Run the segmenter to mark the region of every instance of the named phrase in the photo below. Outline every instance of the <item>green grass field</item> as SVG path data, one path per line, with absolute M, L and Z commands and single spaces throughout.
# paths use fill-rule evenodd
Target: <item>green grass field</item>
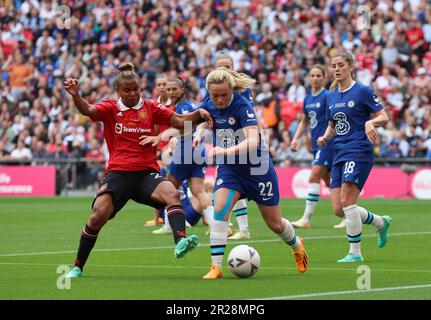
M 209 299 L 431 299 L 431 202 L 415 200 L 361 200 L 359 204 L 377 213 L 390 214 L 393 218 L 388 245 L 382 249 L 377 248 L 375 228 L 364 225 L 362 247 L 365 262 L 353 264 L 337 264 L 336 260 L 344 256 L 349 249 L 344 230 L 331 228 L 340 220 L 332 215 L 329 200 L 322 200 L 313 218 L 313 228 L 297 231 L 303 237 L 310 257 L 309 272 L 300 275 L 296 270 L 290 249 L 266 227 L 254 203 L 249 202 L 249 223 L 253 239 L 246 241 L 229 241 L 226 253 L 237 244 L 246 243 L 257 249 L 261 257 L 261 267 L 253 278 L 245 279 L 236 278 L 227 269 L 225 255 L 224 266 L 224 279 L 205 281 L 201 279 L 210 266 L 209 239 L 205 235 L 206 227 L 200 223 L 188 232 L 197 234 L 201 242 L 198 248 L 183 259 L 174 259 L 172 235 L 152 235 L 152 227 L 144 227 L 144 222 L 152 217 L 151 208 L 131 202 L 111 221 L 104 228 L 88 261 L 82 278 L 72 280 L 70 289 L 59 289 L 57 268 L 62 265 L 73 265 L 81 230 L 90 212 L 91 198 L 0 198 L 0 299 L 178 299 L 182 300 Z M 293 221 L 301 216 L 305 200 L 282 200 L 283 216 Z M 357 289 L 357 279 L 362 275 L 356 271 L 363 264 L 371 269 L 371 289 L 365 291 Z

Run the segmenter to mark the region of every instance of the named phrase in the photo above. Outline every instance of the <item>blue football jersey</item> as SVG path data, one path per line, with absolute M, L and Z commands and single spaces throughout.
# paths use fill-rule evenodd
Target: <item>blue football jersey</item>
M 333 165 L 345 161 L 352 161 L 373 163 L 373 145 L 367 138 L 365 132 L 365 123 L 371 118 L 371 114 L 384 108 L 380 101 L 371 88 L 360 83 L 355 82 L 351 87 L 341 93 L 338 88 L 330 92 L 327 96 L 327 116 L 328 120 L 333 121 L 336 134 L 334 138 L 334 156 Z
M 232 100 L 227 108 L 223 109 L 217 109 L 209 96 L 204 101 L 200 107 L 209 111 L 214 120 L 213 137 L 213 145 L 226 149 L 237 145 L 245 139 L 242 128 L 249 126 L 257 126 L 258 124 L 256 116 L 253 107 L 250 102 L 240 94 L 234 91 Z M 235 170 L 249 170 L 252 165 L 259 166 L 262 161 L 262 140 L 260 139 L 256 155 L 259 159 L 259 163 L 256 162 L 257 159 L 252 159 L 247 155 L 242 155 L 220 159 L 216 159 L 216 164 L 221 165 L 228 165 Z M 264 158 L 269 158 L 269 153 L 263 152 Z
M 173 159 L 176 159 L 176 163 L 184 163 L 185 156 L 189 162 L 186 163 L 191 163 L 192 159 L 192 152 L 194 152 L 191 146 L 193 131 L 191 134 L 186 136 L 182 136 L 176 149 L 173 156 Z M 192 102 L 188 100 L 184 100 L 180 102 L 175 106 L 175 112 L 179 114 L 185 114 L 193 112 L 198 108 Z M 190 146 L 186 147 L 186 144 L 190 144 Z
M 197 108 L 194 104 L 194 103 L 188 100 L 181 100 L 175 107 L 175 112 L 179 114 L 185 114 L 190 113 L 196 110 Z
M 175 112 L 182 115 L 185 114 L 194 112 L 197 108 L 195 104 L 192 102 L 188 100 L 184 100 L 180 102 L 175 106 Z M 183 139 L 182 137 L 181 142 L 184 143 L 184 138 Z
M 324 88 L 323 88 L 321 92 L 314 96 L 311 92 L 304 98 L 302 112 L 308 117 L 310 130 L 311 134 L 312 150 L 315 151 L 319 148 L 317 145 L 317 139 L 324 134 L 328 125 L 327 114 L 327 95 L 330 91 Z M 334 142 L 330 141 L 325 148 L 332 148 Z

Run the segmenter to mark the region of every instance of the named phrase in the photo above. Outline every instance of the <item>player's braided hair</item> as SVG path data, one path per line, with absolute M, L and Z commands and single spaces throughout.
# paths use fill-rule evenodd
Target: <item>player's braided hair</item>
M 117 89 L 122 80 L 134 79 L 137 79 L 139 82 L 139 76 L 136 74 L 134 65 L 132 63 L 128 62 L 123 62 L 119 65 L 118 69 L 118 73 L 115 78 L 115 86 Z
M 211 71 L 208 75 L 206 81 L 206 87 L 208 91 L 211 84 L 219 84 L 225 82 L 227 82 L 231 88 L 235 91 L 240 91 L 240 92 L 252 87 L 255 84 L 256 80 L 249 77 L 248 75 L 231 70 L 224 67 L 220 67 L 215 70 Z
M 340 57 L 350 66 L 354 66 L 354 61 L 352 56 L 349 52 L 345 51 L 341 51 L 337 52 L 330 58 L 333 59 L 336 57 Z M 333 90 L 339 86 L 339 84 L 337 80 L 334 80 L 331 85 L 329 90 Z M 352 79 L 354 79 L 354 71 L 351 72 Z

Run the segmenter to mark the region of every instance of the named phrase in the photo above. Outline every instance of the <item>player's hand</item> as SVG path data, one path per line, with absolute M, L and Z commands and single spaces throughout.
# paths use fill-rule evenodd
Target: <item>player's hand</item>
M 64 87 L 67 92 L 71 95 L 74 96 L 79 94 L 79 86 L 78 79 L 73 78 L 69 78 L 64 81 Z
M 143 135 L 138 138 L 142 140 L 138 143 L 141 145 L 144 145 L 151 144 L 152 147 L 155 147 L 160 144 L 161 140 L 161 139 L 159 135 L 155 136 L 151 136 Z
M 197 148 L 200 144 L 201 138 L 198 134 L 193 140 L 192 144 L 193 148 Z
M 209 124 L 211 130 L 214 126 L 214 124 L 213 119 L 211 115 L 207 110 L 203 109 L 199 109 L 198 108 L 201 119 L 202 119 Z
M 292 139 L 290 146 L 291 151 L 296 152 L 297 150 L 297 139 L 293 138 L 295 139 Z
M 199 131 L 198 129 L 196 136 L 193 140 L 193 143 L 192 141 L 193 148 L 195 148 L 199 147 L 199 146 L 203 140 L 204 138 L 205 137 L 200 134 L 199 135 Z
M 379 137 L 377 131 L 374 126 L 371 120 L 370 120 L 365 123 L 365 132 L 368 139 L 368 140 L 374 144 L 378 143 L 378 139 Z
M 179 139 L 176 137 L 171 137 L 169 141 L 168 146 L 173 150 L 177 149 L 176 148 L 177 143 L 178 145 Z
M 327 139 L 323 136 L 322 136 L 318 138 L 317 141 L 317 145 L 320 147 L 324 147 L 326 145 L 327 141 Z

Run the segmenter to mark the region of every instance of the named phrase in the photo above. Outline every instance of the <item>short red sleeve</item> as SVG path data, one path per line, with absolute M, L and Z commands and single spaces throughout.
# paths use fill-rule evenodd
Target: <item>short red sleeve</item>
M 148 106 L 152 109 L 153 117 L 154 124 L 166 125 L 169 126 L 169 123 L 170 119 L 174 112 L 170 109 L 160 104 L 156 101 L 151 100 Z
M 90 118 L 94 121 L 102 121 L 107 118 L 112 118 L 112 110 L 114 110 L 116 105 L 116 100 L 112 99 L 102 100 L 101 102 L 94 105 L 95 106 L 97 110 L 97 116 L 93 117 Z

